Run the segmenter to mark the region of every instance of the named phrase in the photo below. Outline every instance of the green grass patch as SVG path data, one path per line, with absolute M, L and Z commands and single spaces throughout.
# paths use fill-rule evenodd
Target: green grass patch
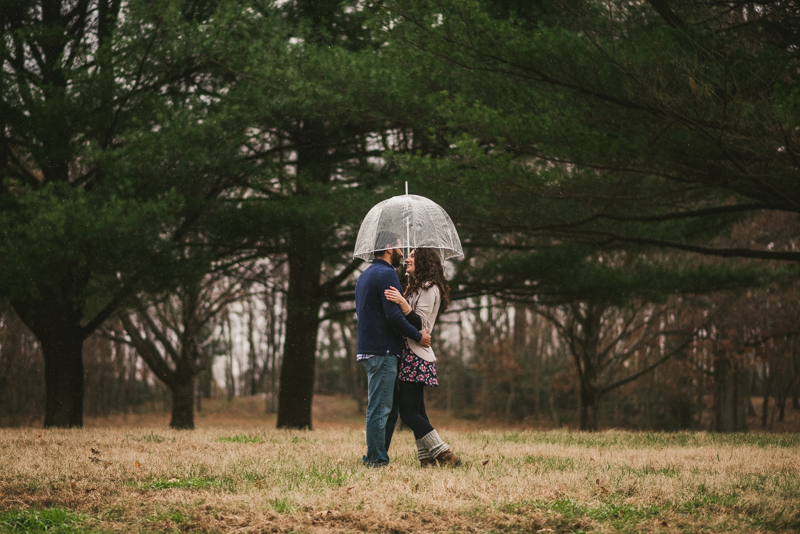
M 743 490 L 749 490 L 758 492 L 762 494 L 769 494 L 790 497 L 800 500 L 800 473 L 795 472 L 788 470 L 781 470 L 781 471 L 769 473 L 749 473 L 739 476 L 737 486 Z
M 330 487 L 337 488 L 352 482 L 356 479 L 362 478 L 364 474 L 352 469 L 344 469 L 337 465 L 333 467 L 315 464 L 308 467 L 300 469 L 280 470 L 272 474 L 271 485 L 288 489 L 319 488 L 326 488 Z
M 622 529 L 650 518 L 657 517 L 666 510 L 667 506 L 647 505 L 633 505 L 615 502 L 609 502 L 596 506 L 589 506 L 572 499 L 566 498 L 553 501 L 540 500 L 519 502 L 502 502 L 495 505 L 497 509 L 509 514 L 524 515 L 534 511 L 539 511 L 550 517 L 559 519 L 553 524 L 557 527 L 568 527 L 572 531 L 576 522 L 580 522 L 589 519 L 611 525 L 616 529 Z
M 737 504 L 739 499 L 736 493 L 722 495 L 709 491 L 701 484 L 692 500 L 681 503 L 667 503 L 663 505 L 630 505 L 612 497 L 608 502 L 592 506 L 567 498 L 550 501 L 541 500 L 518 502 L 502 502 L 495 505 L 500 510 L 507 513 L 522 514 L 535 510 L 557 517 L 566 522 L 574 522 L 589 519 L 610 525 L 619 530 L 648 519 L 658 517 L 667 510 L 674 510 L 691 515 L 703 514 L 705 509 L 713 508 L 733 509 Z M 751 525 L 768 530 L 782 529 L 798 526 L 797 516 L 785 517 L 780 513 L 774 516 L 751 514 L 748 518 Z
M 528 456 L 525 459 L 525 463 L 542 467 L 546 471 L 557 471 L 561 472 L 575 469 L 575 464 L 573 459 L 560 457 Z
M 771 515 L 764 513 L 747 514 L 747 520 L 750 525 L 759 530 L 787 532 L 800 532 L 800 514 L 796 513 L 786 513 L 786 509 L 781 509 L 777 514 Z
M 291 503 L 288 499 L 284 498 L 277 498 L 269 502 L 271 507 L 276 513 L 283 514 L 287 514 L 291 513 L 297 509 L 298 507 Z
M 35 509 L 19 510 L 14 509 L 0 513 L 0 532 L 7 533 L 39 533 L 66 534 L 86 532 L 85 528 L 80 525 L 90 518 L 67 509 L 53 507 L 39 510 Z
M 179 524 L 190 521 L 192 518 L 191 516 L 187 516 L 182 513 L 178 511 L 173 511 L 160 514 L 155 517 L 155 521 L 159 521 L 168 520 L 174 523 Z
M 106 520 L 112 520 L 110 521 L 118 520 L 124 517 L 127 509 L 123 506 L 118 504 L 112 507 L 108 510 L 102 514 L 101 519 Z
M 137 442 L 148 442 L 152 443 L 173 442 L 177 441 L 175 437 L 166 437 L 155 433 L 151 431 L 149 434 L 138 436 L 127 434 L 126 439 Z
M 216 440 L 217 442 L 240 443 L 261 443 L 264 441 L 262 436 L 250 436 L 243 434 L 239 434 L 233 436 L 221 437 Z
M 673 478 L 678 475 L 679 470 L 673 466 L 669 465 L 665 467 L 654 467 L 650 465 L 644 465 L 646 466 L 638 467 L 622 466 L 621 470 L 623 474 L 631 474 L 638 477 L 653 476 L 663 476 L 669 478 Z
M 216 487 L 221 487 L 225 483 L 222 479 L 207 477 L 190 478 L 184 478 L 156 479 L 137 484 L 137 488 L 148 490 L 159 490 L 175 488 L 184 489 L 196 489 Z
M 602 448 L 621 447 L 625 448 L 694 447 L 716 445 L 723 447 L 750 446 L 761 448 L 800 448 L 800 433 L 769 434 L 763 433 L 715 433 L 693 432 L 600 432 L 596 433 L 555 431 L 542 432 L 532 431 L 512 431 L 499 433 L 498 438 L 499 442 L 522 443 L 536 443 L 593 448 Z M 482 437 L 471 435 L 476 441 L 481 441 Z M 720 460 L 725 453 L 724 449 L 720 454 Z
M 657 517 L 664 510 L 661 506 L 653 505 L 635 506 L 633 505 L 609 503 L 603 506 L 586 509 L 586 515 L 591 518 L 600 521 L 609 521 L 616 524 L 641 521 L 653 517 Z
M 709 492 L 702 483 L 697 489 L 694 498 L 690 501 L 683 503 L 679 506 L 679 510 L 686 513 L 691 514 L 698 510 L 712 505 L 727 508 L 734 506 L 738 501 L 738 495 L 735 491 L 727 495 L 721 495 L 714 492 Z

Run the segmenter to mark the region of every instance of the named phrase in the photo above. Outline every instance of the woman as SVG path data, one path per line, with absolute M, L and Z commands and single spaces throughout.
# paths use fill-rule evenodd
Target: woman
M 424 387 L 438 387 L 435 363 L 435 356 L 431 347 L 422 347 L 413 340 L 406 339 L 398 376 L 400 419 L 414 431 L 420 464 L 424 467 L 438 465 L 455 467 L 461 465 L 461 461 L 441 438 L 429 422 L 424 405 Z M 404 298 L 395 287 L 385 291 L 385 298 L 400 305 L 402 311 L 412 325 L 421 330 L 432 330 L 439 313 L 443 312 L 449 304 L 449 286 L 438 254 L 434 249 L 420 248 L 412 252 L 406 260 L 406 271 L 410 279 Z

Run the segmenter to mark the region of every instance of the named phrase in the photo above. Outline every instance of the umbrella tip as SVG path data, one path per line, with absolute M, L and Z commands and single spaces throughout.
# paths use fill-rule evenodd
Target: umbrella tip
M 409 182 L 405 181 L 405 194 L 408 195 L 408 183 Z

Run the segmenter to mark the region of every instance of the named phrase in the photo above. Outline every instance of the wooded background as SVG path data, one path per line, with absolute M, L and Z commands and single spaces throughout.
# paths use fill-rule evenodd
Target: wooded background
M 0 423 L 82 427 L 83 416 L 169 406 L 174 428 L 191 428 L 205 397 L 263 394 L 280 427 L 310 428 L 313 392 L 339 392 L 364 405 L 364 374 L 355 361 L 354 281 L 365 265 L 351 257 L 359 222 L 373 204 L 402 192 L 402 182 L 445 207 L 458 227 L 467 257 L 448 265 L 454 302 L 435 333 L 441 386 L 429 399 L 463 418 L 498 417 L 594 430 L 604 427 L 743 431 L 754 414 L 765 429 L 799 407 L 800 188 L 798 154 L 800 131 L 800 4 L 787 2 L 536 0 L 236 1 L 42 0 L 0 3 L 0 367 Z

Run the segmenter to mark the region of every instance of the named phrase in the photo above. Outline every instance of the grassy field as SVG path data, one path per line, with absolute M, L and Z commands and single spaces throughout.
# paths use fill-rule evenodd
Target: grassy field
M 124 426 L 78 430 L 0 429 L 0 532 L 421 532 L 800 532 L 800 434 L 756 434 L 718 435 L 702 433 L 653 434 L 612 431 L 591 434 L 558 430 L 537 431 L 496 428 L 491 430 L 442 428 L 442 434 L 466 462 L 458 469 L 421 469 L 416 462 L 411 432 L 398 432 L 391 453 L 394 462 L 385 469 L 368 469 L 360 464 L 365 434 L 351 422 L 323 425 L 315 431 L 279 431 L 260 422 L 237 426 L 202 419 L 199 430 L 178 432 L 159 426 Z

